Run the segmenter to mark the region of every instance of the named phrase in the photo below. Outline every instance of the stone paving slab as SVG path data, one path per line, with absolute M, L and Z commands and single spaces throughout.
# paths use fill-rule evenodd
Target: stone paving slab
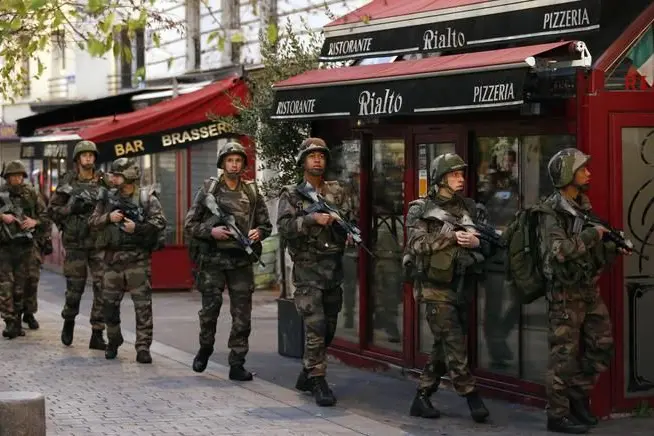
M 319 408 L 310 402 L 311 398 L 261 380 L 244 383 L 236 383 L 228 380 L 228 368 L 212 363 L 204 374 L 196 374 L 190 369 L 191 355 L 155 342 L 152 348 L 154 364 L 142 365 L 135 362 L 134 335 L 124 331 L 126 342 L 120 349 L 118 359 L 107 362 L 103 352 L 87 349 L 90 328 L 76 325 L 76 343 L 66 348 L 59 341 L 61 321 L 54 306 L 40 301 L 39 319 L 42 329 L 28 332 L 26 337 L 0 343 L 0 390 L 34 391 L 43 393 L 46 397 L 48 435 L 280 435 L 406 435 L 400 429 L 336 408 L 329 410 Z

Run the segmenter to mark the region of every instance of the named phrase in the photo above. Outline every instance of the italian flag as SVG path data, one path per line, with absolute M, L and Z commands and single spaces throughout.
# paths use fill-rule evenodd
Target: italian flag
M 632 60 L 633 64 L 630 68 L 630 73 L 634 71 L 643 78 L 650 87 L 654 86 L 654 26 L 650 26 L 648 30 L 627 54 L 627 57 Z

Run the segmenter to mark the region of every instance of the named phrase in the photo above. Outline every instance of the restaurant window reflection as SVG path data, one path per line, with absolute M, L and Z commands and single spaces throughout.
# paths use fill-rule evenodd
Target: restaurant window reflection
M 343 262 L 344 271 L 343 294 L 343 305 L 337 327 L 336 336 L 358 344 L 359 340 L 359 307 L 358 246 L 346 247 Z M 326 177 L 329 180 L 338 180 L 343 184 L 347 192 L 353 196 L 353 220 L 358 223 L 360 202 L 360 140 L 345 140 L 340 143 L 330 147 L 331 159 Z
M 393 139 L 373 140 L 372 157 L 372 215 L 370 247 L 375 256 L 372 260 L 370 291 L 372 306 L 372 342 L 381 347 L 397 351 L 402 351 L 402 311 L 403 292 L 402 269 L 402 254 L 404 247 L 404 233 L 403 229 L 405 149 L 403 140 Z
M 486 275 L 480 284 L 477 301 L 478 325 L 478 368 L 513 376 L 538 383 L 543 383 L 547 361 L 547 324 L 546 301 L 541 299 L 529 305 L 520 305 L 504 282 L 504 253 L 500 253 L 488 262 Z M 541 197 L 551 194 L 553 188 L 547 172 L 547 165 L 551 157 L 561 149 L 575 146 L 575 137 L 570 135 L 536 135 L 520 137 L 479 137 L 477 147 L 477 200 L 487 208 L 490 223 L 500 230 L 505 230 L 519 208 L 535 204 Z

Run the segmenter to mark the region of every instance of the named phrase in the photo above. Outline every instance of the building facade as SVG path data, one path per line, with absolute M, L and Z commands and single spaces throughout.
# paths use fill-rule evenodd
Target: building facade
M 332 176 L 350 185 L 359 197 L 359 225 L 374 259 L 358 248 L 346 252 L 343 310 L 331 352 L 348 363 L 384 368 L 391 364 L 419 372 L 431 348 L 431 334 L 424 318 L 424 307 L 414 301 L 412 286 L 402 281 L 401 265 L 405 239 L 403 226 L 409 202 L 428 194 L 430 162 L 441 153 L 456 152 L 468 161 L 467 194 L 487 207 L 491 223 L 502 231 L 519 208 L 528 206 L 553 190 L 546 171 L 549 158 L 564 147 L 576 147 L 592 155 L 593 186 L 590 192 L 595 212 L 623 231 L 638 247 L 634 256 L 621 259 L 600 281 L 601 293 L 612 313 L 617 349 L 611 372 L 603 375 L 592 397 L 592 407 L 603 416 L 630 409 L 642 401 L 654 403 L 653 364 L 645 336 L 654 326 L 644 315 L 653 307 L 649 259 L 651 218 L 649 211 L 651 169 L 648 149 L 654 142 L 654 5 L 648 0 L 618 4 L 599 0 L 475 1 L 410 2 L 377 0 L 325 27 L 324 61 L 351 60 L 352 66 L 305 73 L 276 84 L 275 117 L 280 120 L 310 120 L 314 135 L 326 138 L 332 150 Z M 504 287 L 504 260 L 502 252 L 490 261 L 469 313 L 468 335 L 471 366 L 482 387 L 495 395 L 535 404 L 544 404 L 544 380 L 548 354 L 546 302 L 542 299 L 522 307 Z M 287 298 L 293 291 L 287 275 Z

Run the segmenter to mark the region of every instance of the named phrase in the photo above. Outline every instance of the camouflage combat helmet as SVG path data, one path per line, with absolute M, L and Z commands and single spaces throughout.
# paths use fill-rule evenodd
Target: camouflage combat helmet
M 140 180 L 141 174 L 140 168 L 137 163 L 134 159 L 126 158 L 119 158 L 114 161 L 111 166 L 111 171 L 114 176 L 123 176 L 126 181 L 131 181 L 131 182 Z
M 2 175 L 6 180 L 9 175 L 16 174 L 22 174 L 26 179 L 28 176 L 25 166 L 22 161 L 18 160 L 14 160 L 9 162 L 5 167 L 2 173 Z
M 579 169 L 587 165 L 590 159 L 590 155 L 587 155 L 575 148 L 566 148 L 555 154 L 550 160 L 548 164 L 548 170 L 549 176 L 555 188 L 562 188 L 573 183 L 575 174 Z
M 85 152 L 90 152 L 95 154 L 96 160 L 98 156 L 98 152 L 96 144 L 94 142 L 86 140 L 82 140 L 76 144 L 74 149 L 73 156 L 73 160 L 77 159 L 79 155 Z
M 311 137 L 304 140 L 300 146 L 299 152 L 296 157 L 296 163 L 298 167 L 303 166 L 305 157 L 309 154 L 313 152 L 322 152 L 325 156 L 326 160 L 329 160 L 330 156 L 330 151 L 323 139 L 315 137 Z
M 439 184 L 441 183 L 444 176 L 448 173 L 466 169 L 467 165 L 463 159 L 458 155 L 454 153 L 448 153 L 437 156 L 432 162 L 430 168 L 430 178 L 432 183 Z
M 231 154 L 236 154 L 241 155 L 244 161 L 243 168 L 247 167 L 247 156 L 245 148 L 239 143 L 233 140 L 231 140 L 222 146 L 218 154 L 217 167 L 222 168 L 223 161 L 225 157 Z

